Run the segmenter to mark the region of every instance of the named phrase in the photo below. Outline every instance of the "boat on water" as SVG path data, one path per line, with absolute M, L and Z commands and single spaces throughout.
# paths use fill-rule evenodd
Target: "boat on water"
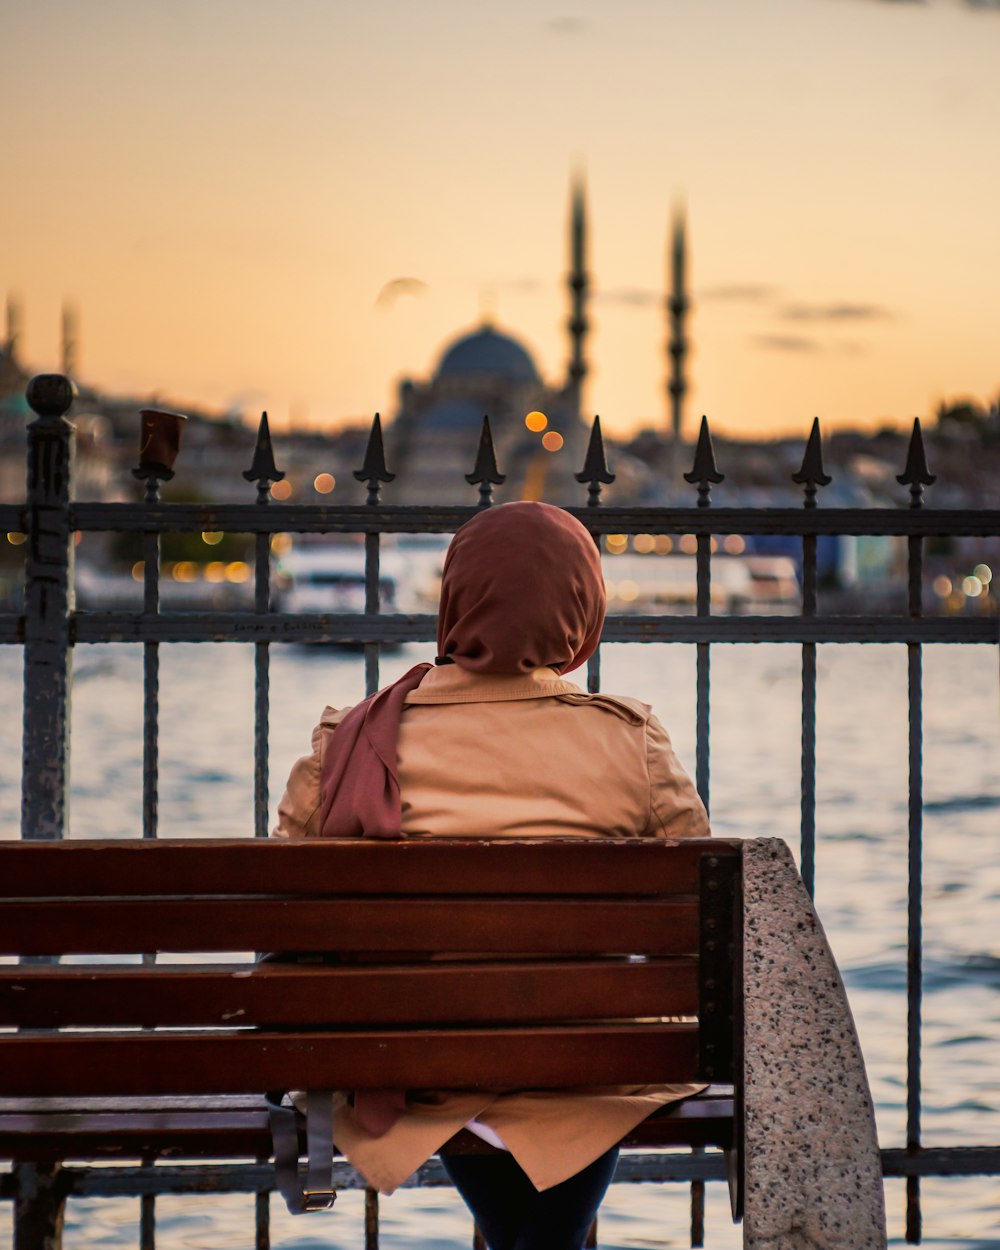
M 697 562 L 692 555 L 613 555 L 604 559 L 609 614 L 635 613 L 655 615 L 692 613 L 697 605 Z M 794 562 L 786 557 L 724 556 L 712 560 L 709 594 L 712 612 L 731 614 L 761 612 L 782 614 L 798 610 L 800 595 Z
M 278 612 L 293 614 L 341 614 L 364 613 L 366 603 L 365 553 L 361 545 L 344 545 L 293 547 L 277 561 L 274 579 L 274 606 Z M 398 578 L 383 555 L 379 576 L 380 610 L 386 614 L 398 611 Z

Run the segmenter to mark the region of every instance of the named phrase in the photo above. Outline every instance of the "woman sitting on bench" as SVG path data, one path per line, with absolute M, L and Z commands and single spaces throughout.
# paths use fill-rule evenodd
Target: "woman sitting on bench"
M 456 532 L 444 565 L 435 665 L 422 664 L 353 709 L 326 709 L 313 735 L 313 753 L 295 764 L 279 809 L 278 837 L 615 837 L 703 837 L 709 834 L 706 813 L 663 728 L 643 702 L 586 693 L 562 676 L 586 662 L 598 644 L 606 607 L 600 556 L 591 534 L 569 514 L 544 503 L 512 503 L 481 512 Z M 579 1250 L 614 1172 L 618 1141 L 659 1106 L 697 1091 L 702 1086 L 668 1085 L 565 1091 L 364 1091 L 334 1096 L 334 1138 L 340 1151 L 374 1188 L 390 1193 L 463 1126 L 500 1149 L 498 1153 L 441 1157 L 444 1167 L 467 1203 L 492 1250 Z

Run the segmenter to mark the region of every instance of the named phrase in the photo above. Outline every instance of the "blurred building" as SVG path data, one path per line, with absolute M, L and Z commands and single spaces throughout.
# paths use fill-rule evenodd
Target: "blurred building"
M 428 381 L 403 380 L 399 389 L 399 407 L 392 424 L 391 468 L 398 475 L 392 489 L 395 500 L 408 503 L 469 502 L 475 490 L 464 482 L 475 462 L 485 415 L 489 417 L 499 469 L 508 480 L 495 491 L 498 500 L 529 498 L 559 503 L 579 502 L 581 488 L 572 475 L 583 466 L 588 430 L 581 416 L 581 389 L 587 370 L 583 351 L 587 332 L 586 213 L 583 185 L 577 180 L 572 191 L 568 287 L 571 311 L 567 324 L 569 355 L 565 376 L 550 383 L 545 382 L 529 349 L 512 335 L 501 331 L 488 321 L 451 342 L 444 351 Z
M 400 386 L 399 409 L 392 426 L 392 467 L 397 475 L 392 494 L 401 503 L 470 502 L 476 490 L 464 482 L 476 459 L 485 414 L 489 416 L 498 465 L 508 481 L 496 491 L 497 499 L 540 498 L 559 503 L 577 500 L 581 491 L 572 474 L 582 466 L 587 436 L 571 387 L 544 384 L 529 350 L 512 337 L 487 324 L 449 344 L 431 377 L 423 383 L 406 380 Z

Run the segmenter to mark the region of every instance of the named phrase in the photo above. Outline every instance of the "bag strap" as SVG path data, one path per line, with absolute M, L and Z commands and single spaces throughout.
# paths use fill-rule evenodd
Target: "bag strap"
M 333 1168 L 333 1095 L 331 1090 L 306 1092 L 306 1123 L 307 1155 L 305 1185 L 301 1179 L 299 1169 L 299 1116 L 294 1106 L 285 1105 L 282 1092 L 269 1091 L 265 1094 L 274 1148 L 276 1185 L 292 1215 L 330 1209 L 337 1198 L 332 1182 Z

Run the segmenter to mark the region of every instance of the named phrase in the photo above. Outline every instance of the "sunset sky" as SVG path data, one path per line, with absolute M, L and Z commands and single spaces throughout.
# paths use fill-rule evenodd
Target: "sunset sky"
M 58 368 L 60 308 L 65 298 L 79 310 L 81 378 L 107 388 L 271 414 L 274 424 L 334 425 L 394 409 L 398 378 L 427 376 L 449 339 L 477 324 L 485 310 L 530 347 L 546 381 L 565 373 L 568 186 L 574 164 L 585 168 L 590 212 L 591 367 L 584 403 L 615 433 L 666 422 L 663 309 L 667 231 L 672 201 L 687 202 L 692 295 L 689 431 L 702 411 L 726 433 L 804 432 L 814 414 L 828 427 L 906 422 L 947 398 L 996 399 L 1000 386 L 1000 4 L 958 0 L 134 0 L 0 0 L 0 97 L 4 122 L 0 290 L 22 307 L 21 355 L 34 369 Z M 398 278 L 418 279 L 395 298 L 378 295 Z

